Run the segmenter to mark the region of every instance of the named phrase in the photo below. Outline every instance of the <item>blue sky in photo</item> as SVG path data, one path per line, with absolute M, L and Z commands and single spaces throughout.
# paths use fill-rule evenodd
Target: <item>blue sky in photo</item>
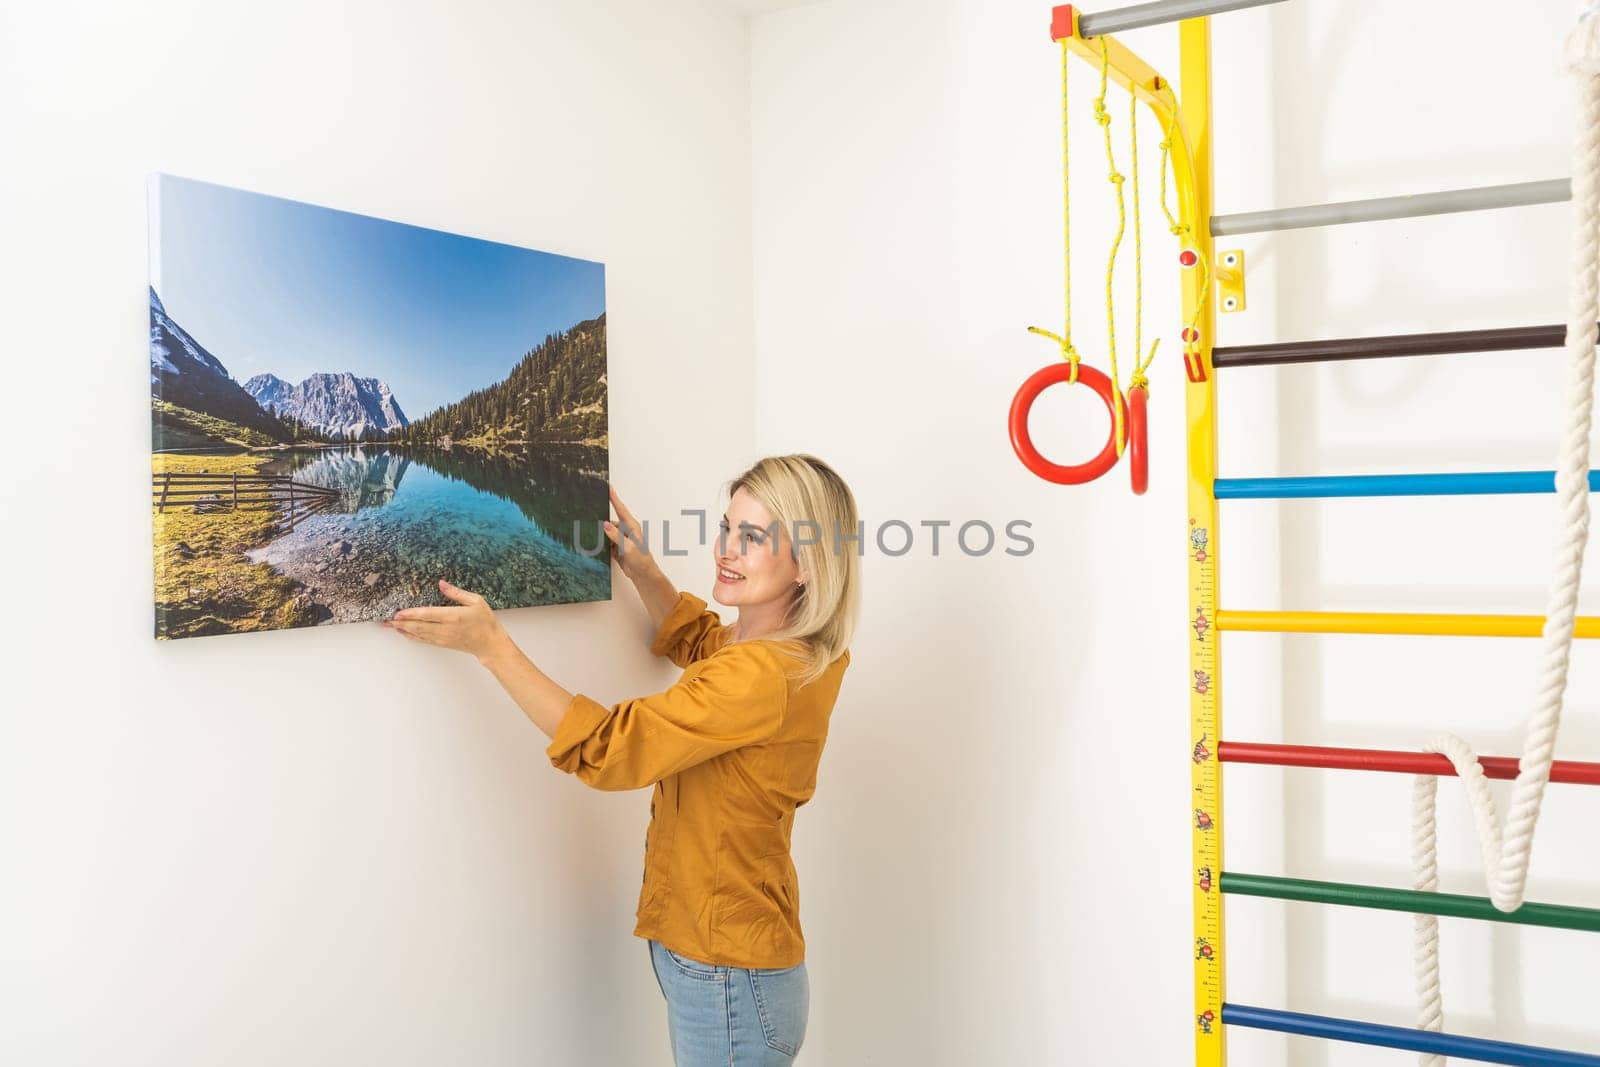
M 165 175 L 153 178 L 151 282 L 171 318 L 220 360 L 240 384 L 259 373 L 272 373 L 294 385 L 315 372 L 348 372 L 385 381 L 410 420 L 503 378 L 519 358 L 549 335 L 604 311 L 604 265 Z

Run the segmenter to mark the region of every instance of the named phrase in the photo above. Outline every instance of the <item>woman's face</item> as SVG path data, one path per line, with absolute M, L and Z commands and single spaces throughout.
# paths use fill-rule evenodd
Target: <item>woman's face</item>
M 770 603 L 782 604 L 793 595 L 801 575 L 786 532 L 776 527 L 768 509 L 741 487 L 733 494 L 712 547 L 716 569 L 714 595 L 719 603 L 730 606 L 749 607 Z

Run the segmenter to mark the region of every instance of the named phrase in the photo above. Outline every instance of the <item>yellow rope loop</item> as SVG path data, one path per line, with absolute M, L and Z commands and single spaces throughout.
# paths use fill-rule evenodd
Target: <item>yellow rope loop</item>
M 1069 119 L 1070 115 L 1068 91 L 1069 82 L 1070 54 L 1067 38 L 1062 38 L 1061 43 L 1062 158 L 1063 188 L 1064 308 L 1064 329 L 1061 342 L 1064 351 L 1071 351 L 1072 316 L 1071 305 L 1071 256 Z M 1072 382 L 1077 382 L 1076 362 L 1073 363 Z
M 1107 260 L 1106 280 L 1107 348 L 1114 402 L 1114 433 L 1118 457 L 1126 450 L 1125 395 L 1119 380 L 1115 330 L 1114 284 L 1115 266 L 1127 225 L 1127 207 L 1124 195 L 1125 176 L 1117 170 L 1110 128 L 1111 117 L 1106 105 L 1109 77 L 1109 56 L 1105 38 L 1099 38 L 1100 86 L 1093 104 L 1094 117 L 1103 132 L 1108 182 L 1114 187 L 1119 218 Z M 1070 154 L 1070 111 L 1068 94 L 1070 55 L 1067 39 L 1062 38 L 1062 112 L 1064 331 L 1059 335 L 1039 327 L 1028 327 L 1029 331 L 1054 341 L 1069 364 L 1069 383 L 1078 383 L 1080 356 L 1071 339 Z M 1130 136 L 1131 172 L 1134 206 L 1135 331 L 1134 346 L 1136 363 L 1128 387 L 1149 390 L 1147 371 L 1155 357 L 1160 338 L 1153 341 L 1148 355 L 1142 362 L 1137 359 L 1142 346 L 1142 230 L 1139 189 L 1137 123 L 1138 95 L 1130 90 Z M 1160 202 L 1172 236 L 1183 237 L 1190 231 L 1174 217 L 1166 202 L 1167 170 L 1173 135 L 1173 123 L 1168 123 L 1161 141 Z M 1202 255 L 1200 265 L 1204 275 L 1199 306 L 1203 306 L 1210 282 L 1209 266 Z M 1192 335 L 1198 310 L 1186 331 Z
M 1160 204 L 1164 215 L 1168 222 L 1170 233 L 1174 236 L 1183 236 L 1187 230 L 1172 213 L 1167 204 L 1167 173 L 1176 115 L 1166 125 L 1164 138 L 1159 145 L 1161 151 L 1160 184 Z
M 1150 385 L 1146 372 L 1154 359 L 1160 338 L 1156 338 L 1152 343 L 1148 358 L 1138 365 L 1130 379 L 1129 391 L 1135 388 L 1143 388 L 1149 397 Z
M 1081 358 L 1075 347 L 1069 339 L 1039 327 L 1030 326 L 1027 331 L 1048 338 L 1055 342 L 1061 350 L 1062 357 L 1070 363 L 1069 384 L 1076 384 L 1078 380 L 1078 365 Z
M 1162 154 L 1160 181 L 1160 201 L 1163 213 L 1168 221 L 1170 233 L 1181 240 L 1190 236 L 1192 232 L 1189 226 L 1180 222 L 1173 214 L 1167 203 L 1167 172 L 1176 118 L 1175 114 L 1167 125 L 1164 138 L 1160 143 Z M 1183 341 L 1185 355 L 1198 354 L 1199 340 L 1196 328 L 1200 313 L 1209 295 L 1211 275 L 1208 259 L 1200 249 L 1196 246 L 1197 266 L 1202 271 L 1202 282 L 1198 298 L 1185 329 Z
M 1110 129 L 1110 118 L 1104 106 L 1108 80 L 1109 60 L 1104 36 L 1098 38 L 1101 62 L 1100 95 L 1096 102 L 1096 116 L 1102 127 L 1109 180 L 1116 192 L 1118 223 L 1108 257 L 1105 288 L 1107 323 L 1107 344 L 1111 383 L 1115 401 L 1113 406 L 1114 428 L 1117 455 L 1121 456 L 1126 446 L 1126 429 L 1124 415 L 1124 404 L 1117 359 L 1113 286 L 1115 265 L 1126 226 L 1126 207 L 1123 192 L 1123 176 L 1117 171 Z
M 1033 326 L 1028 327 L 1029 332 L 1048 338 L 1058 345 L 1062 356 L 1069 364 L 1069 384 L 1077 384 L 1080 357 L 1072 341 L 1070 188 L 1069 87 L 1070 53 L 1067 38 L 1061 39 L 1062 161 L 1063 183 L 1063 286 L 1064 328 L 1061 334 Z
M 1107 95 L 1109 66 L 1108 52 L 1104 35 L 1096 38 L 1101 58 L 1099 93 L 1094 105 L 1097 115 L 1105 112 L 1105 100 Z
M 1137 94 L 1129 91 L 1129 116 L 1134 235 L 1134 259 L 1135 331 L 1133 348 L 1136 360 L 1143 348 L 1142 337 L 1142 230 L 1141 219 L 1142 211 L 1139 187 L 1139 167 L 1137 117 L 1139 105 Z M 1136 366 L 1134 375 L 1130 382 L 1130 391 L 1141 377 L 1141 368 Z
M 1057 344 L 1063 357 L 1069 364 L 1069 384 L 1077 384 L 1080 357 L 1072 341 L 1070 186 L 1069 90 L 1070 52 L 1067 39 L 1063 37 L 1061 44 L 1062 159 L 1063 185 L 1063 286 L 1064 328 L 1061 334 L 1033 326 L 1028 327 L 1029 332 L 1048 338 Z
M 1187 325 L 1185 344 L 1185 352 L 1189 354 L 1197 354 L 1199 350 L 1199 340 L 1196 325 L 1208 298 L 1211 281 L 1211 272 L 1208 259 L 1197 247 L 1196 252 L 1198 261 L 1197 266 L 1202 272 L 1202 282 L 1199 294 Z

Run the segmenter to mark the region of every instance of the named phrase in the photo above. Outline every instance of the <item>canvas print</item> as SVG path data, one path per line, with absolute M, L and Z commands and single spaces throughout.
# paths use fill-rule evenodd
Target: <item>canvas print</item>
M 600 522 L 609 515 L 606 329 L 604 265 L 160 174 L 150 185 L 151 284 L 149 318 L 156 637 L 169 639 L 384 618 L 404 606 L 442 603 L 437 578 L 482 593 L 495 609 L 609 599 L 610 560 Z

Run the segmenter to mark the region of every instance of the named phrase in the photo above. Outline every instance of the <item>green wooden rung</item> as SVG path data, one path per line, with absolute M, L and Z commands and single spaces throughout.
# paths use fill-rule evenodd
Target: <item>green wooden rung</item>
M 1220 880 L 1221 893 L 1457 917 L 1600 933 L 1600 909 L 1553 904 L 1525 903 L 1514 912 L 1501 912 L 1485 897 L 1247 874 L 1224 872 Z

